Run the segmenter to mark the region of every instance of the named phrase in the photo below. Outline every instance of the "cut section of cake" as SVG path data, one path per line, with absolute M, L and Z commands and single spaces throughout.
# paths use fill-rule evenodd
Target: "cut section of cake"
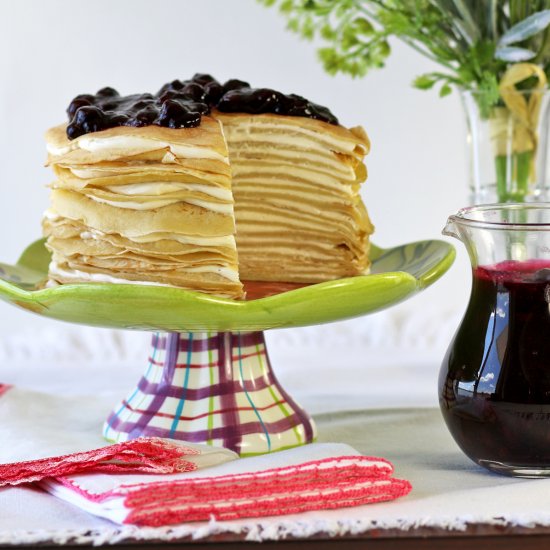
M 52 253 L 49 280 L 59 283 L 96 282 L 125 282 L 168 285 L 234 298 L 242 297 L 243 293 L 238 274 L 233 201 L 227 148 L 219 122 L 204 116 L 199 127 L 174 129 L 151 125 L 140 127 L 114 127 L 68 139 L 66 124 L 53 128 L 46 135 L 50 163 L 58 179 L 52 184 L 51 206 L 43 220 L 48 246 Z
M 268 114 L 233 114 L 215 113 L 216 117 L 222 122 L 228 143 L 233 182 L 240 272 L 242 280 L 268 281 L 317 282 L 366 273 L 368 268 L 369 237 L 373 229 L 359 193 L 360 184 L 366 179 L 366 170 L 362 161 L 369 148 L 369 141 L 361 127 L 350 129 L 315 119 Z

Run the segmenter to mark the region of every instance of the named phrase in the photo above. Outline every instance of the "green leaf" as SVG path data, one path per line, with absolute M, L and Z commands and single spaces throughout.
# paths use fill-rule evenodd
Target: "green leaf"
M 362 69 L 361 65 L 357 62 L 355 62 L 350 65 L 349 70 L 349 74 L 354 78 L 360 76 L 362 76 Z
M 342 50 L 347 51 L 351 49 L 359 43 L 356 37 L 352 35 L 347 35 L 349 36 L 344 36 L 341 41 L 341 46 Z
M 335 39 L 337 35 L 336 31 L 333 30 L 329 24 L 325 24 L 320 30 L 320 34 L 322 38 L 328 41 L 334 40 Z
M 441 98 L 447 96 L 452 93 L 452 87 L 447 83 L 446 83 L 442 85 L 439 92 L 439 95 Z
M 334 13 L 336 18 L 340 19 L 344 17 L 349 14 L 349 11 L 354 3 L 353 1 L 345 0 L 333 0 L 336 7 Z
M 299 19 L 295 18 L 289 19 L 289 20 L 287 24 L 287 28 L 292 31 L 298 33 L 300 32 L 300 23 Z
M 417 76 L 413 82 L 413 86 L 420 89 L 426 90 L 430 89 L 434 86 L 437 81 L 437 78 L 430 74 L 424 74 L 424 75 Z
M 304 20 L 301 27 L 301 33 L 303 37 L 309 40 L 313 39 L 315 32 L 315 26 L 311 17 L 312 16 L 307 16 Z
M 463 82 L 465 86 L 463 87 L 468 87 L 468 83 L 469 84 L 476 81 L 476 73 L 468 66 L 463 66 L 458 68 L 457 73 L 459 80 Z
M 371 35 L 374 31 L 374 27 L 370 21 L 363 17 L 359 17 L 353 21 L 353 26 L 355 33 L 367 36 Z
M 294 7 L 294 4 L 292 0 L 284 0 L 281 4 L 279 9 L 282 13 L 289 14 L 293 11 Z
M 389 43 L 385 40 L 384 40 L 380 42 L 379 48 L 380 54 L 381 56 L 386 57 L 391 53 L 391 49 Z
M 322 63 L 325 70 L 328 74 L 333 75 L 337 73 L 340 67 L 338 56 L 334 49 L 330 48 L 322 48 L 318 50 L 318 55 Z

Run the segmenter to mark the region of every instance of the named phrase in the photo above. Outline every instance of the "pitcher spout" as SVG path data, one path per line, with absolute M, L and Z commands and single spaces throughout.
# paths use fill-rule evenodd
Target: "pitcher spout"
M 457 224 L 455 220 L 455 216 L 449 217 L 445 226 L 443 230 L 442 229 L 442 234 L 448 236 L 453 237 L 459 240 L 462 240 L 461 236 L 459 232 Z

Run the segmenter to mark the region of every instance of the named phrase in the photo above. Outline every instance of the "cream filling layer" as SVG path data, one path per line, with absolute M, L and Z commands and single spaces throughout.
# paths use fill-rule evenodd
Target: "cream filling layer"
M 182 201 L 176 199 L 169 199 L 149 200 L 143 203 L 126 201 L 125 202 L 119 201 L 109 200 L 86 194 L 88 198 L 96 202 L 109 205 L 114 207 L 131 210 L 151 210 L 178 203 Z
M 140 196 L 138 195 L 152 196 L 172 193 L 183 190 L 197 191 L 232 203 L 233 198 L 231 190 L 209 185 L 190 183 L 162 182 L 149 182 L 142 183 L 106 186 L 109 191 L 127 196 Z
M 78 168 L 74 166 L 67 165 L 63 165 L 63 167 L 71 172 L 75 176 L 82 179 L 91 179 L 109 177 L 123 176 L 129 174 L 136 174 L 148 168 L 147 163 L 126 163 L 125 167 L 121 169 L 93 168 Z M 162 167 L 161 169 L 165 172 L 173 172 L 172 168 Z M 155 166 L 155 170 L 159 167 Z M 129 171 L 128 168 L 132 168 Z
M 179 242 L 182 244 L 187 244 L 208 247 L 227 247 L 235 249 L 237 244 L 233 235 L 217 237 L 199 237 L 178 235 L 167 233 L 158 232 L 130 238 L 129 240 L 138 243 L 149 243 L 161 240 L 171 240 Z M 100 240 L 106 238 L 107 234 L 98 230 L 90 229 L 81 233 L 81 239 L 91 238 Z
M 171 143 L 163 141 L 133 136 L 117 136 L 100 138 L 96 136 L 86 134 L 75 140 L 65 147 L 57 147 L 52 144 L 47 144 L 47 150 L 51 155 L 58 156 L 63 155 L 77 149 L 81 149 L 93 153 L 99 153 L 108 152 L 114 156 L 118 153 L 127 156 L 131 156 L 163 149 L 167 149 L 171 154 L 177 158 L 209 159 L 218 160 L 227 164 L 230 162 L 227 157 L 211 149 L 203 147 L 196 147 Z
M 68 280 L 84 280 L 89 282 L 119 284 L 131 284 L 151 286 L 173 286 L 164 283 L 160 283 L 145 281 L 132 281 L 118 278 L 105 274 L 83 272 L 79 270 L 65 270 L 60 268 L 57 262 L 51 262 L 49 268 L 49 275 L 55 277 L 56 275 Z
M 226 215 L 233 215 L 233 204 L 223 204 L 210 202 L 197 199 L 187 199 L 183 201 L 180 199 L 169 199 L 147 200 L 143 202 L 123 201 L 110 200 L 86 194 L 88 198 L 96 202 L 123 209 L 136 210 L 142 211 L 155 209 L 183 202 L 197 206 L 208 210 Z
M 49 269 L 51 275 L 58 275 L 65 278 L 82 279 L 95 282 L 115 283 L 138 284 L 158 286 L 172 286 L 167 284 L 144 281 L 137 282 L 121 279 L 104 274 L 83 272 L 79 270 L 64 270 L 60 268 L 58 263 L 51 261 Z M 239 282 L 239 277 L 237 271 L 228 267 L 216 266 L 198 266 L 186 268 L 182 272 L 199 273 L 213 273 L 218 275 L 233 282 Z
M 153 233 L 141 236 L 137 236 L 132 238 L 133 241 L 139 243 L 147 243 L 159 240 L 173 240 L 185 244 L 189 244 L 208 247 L 227 247 L 236 248 L 236 243 L 234 235 L 215 237 L 195 237 L 179 235 L 174 235 L 160 232 L 158 233 Z
M 44 218 L 50 221 L 56 221 L 62 218 L 61 217 L 57 212 L 50 208 L 43 213 L 43 218 Z

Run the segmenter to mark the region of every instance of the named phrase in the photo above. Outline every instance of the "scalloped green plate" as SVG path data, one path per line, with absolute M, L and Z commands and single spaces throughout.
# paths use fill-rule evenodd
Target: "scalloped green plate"
M 243 331 L 304 326 L 346 319 L 378 311 L 402 301 L 427 287 L 441 277 L 454 261 L 455 251 L 452 245 L 438 240 L 422 241 L 385 249 L 373 246 L 371 254 L 373 261 L 370 274 L 310 285 L 260 299 L 241 301 L 219 298 L 204 294 L 175 288 L 126 284 L 76 284 L 36 290 L 37 285 L 46 278 L 50 256 L 42 239 L 28 246 L 15 266 L 0 263 L 0 299 L 24 309 L 46 317 L 69 322 L 103 327 L 160 331 Z

